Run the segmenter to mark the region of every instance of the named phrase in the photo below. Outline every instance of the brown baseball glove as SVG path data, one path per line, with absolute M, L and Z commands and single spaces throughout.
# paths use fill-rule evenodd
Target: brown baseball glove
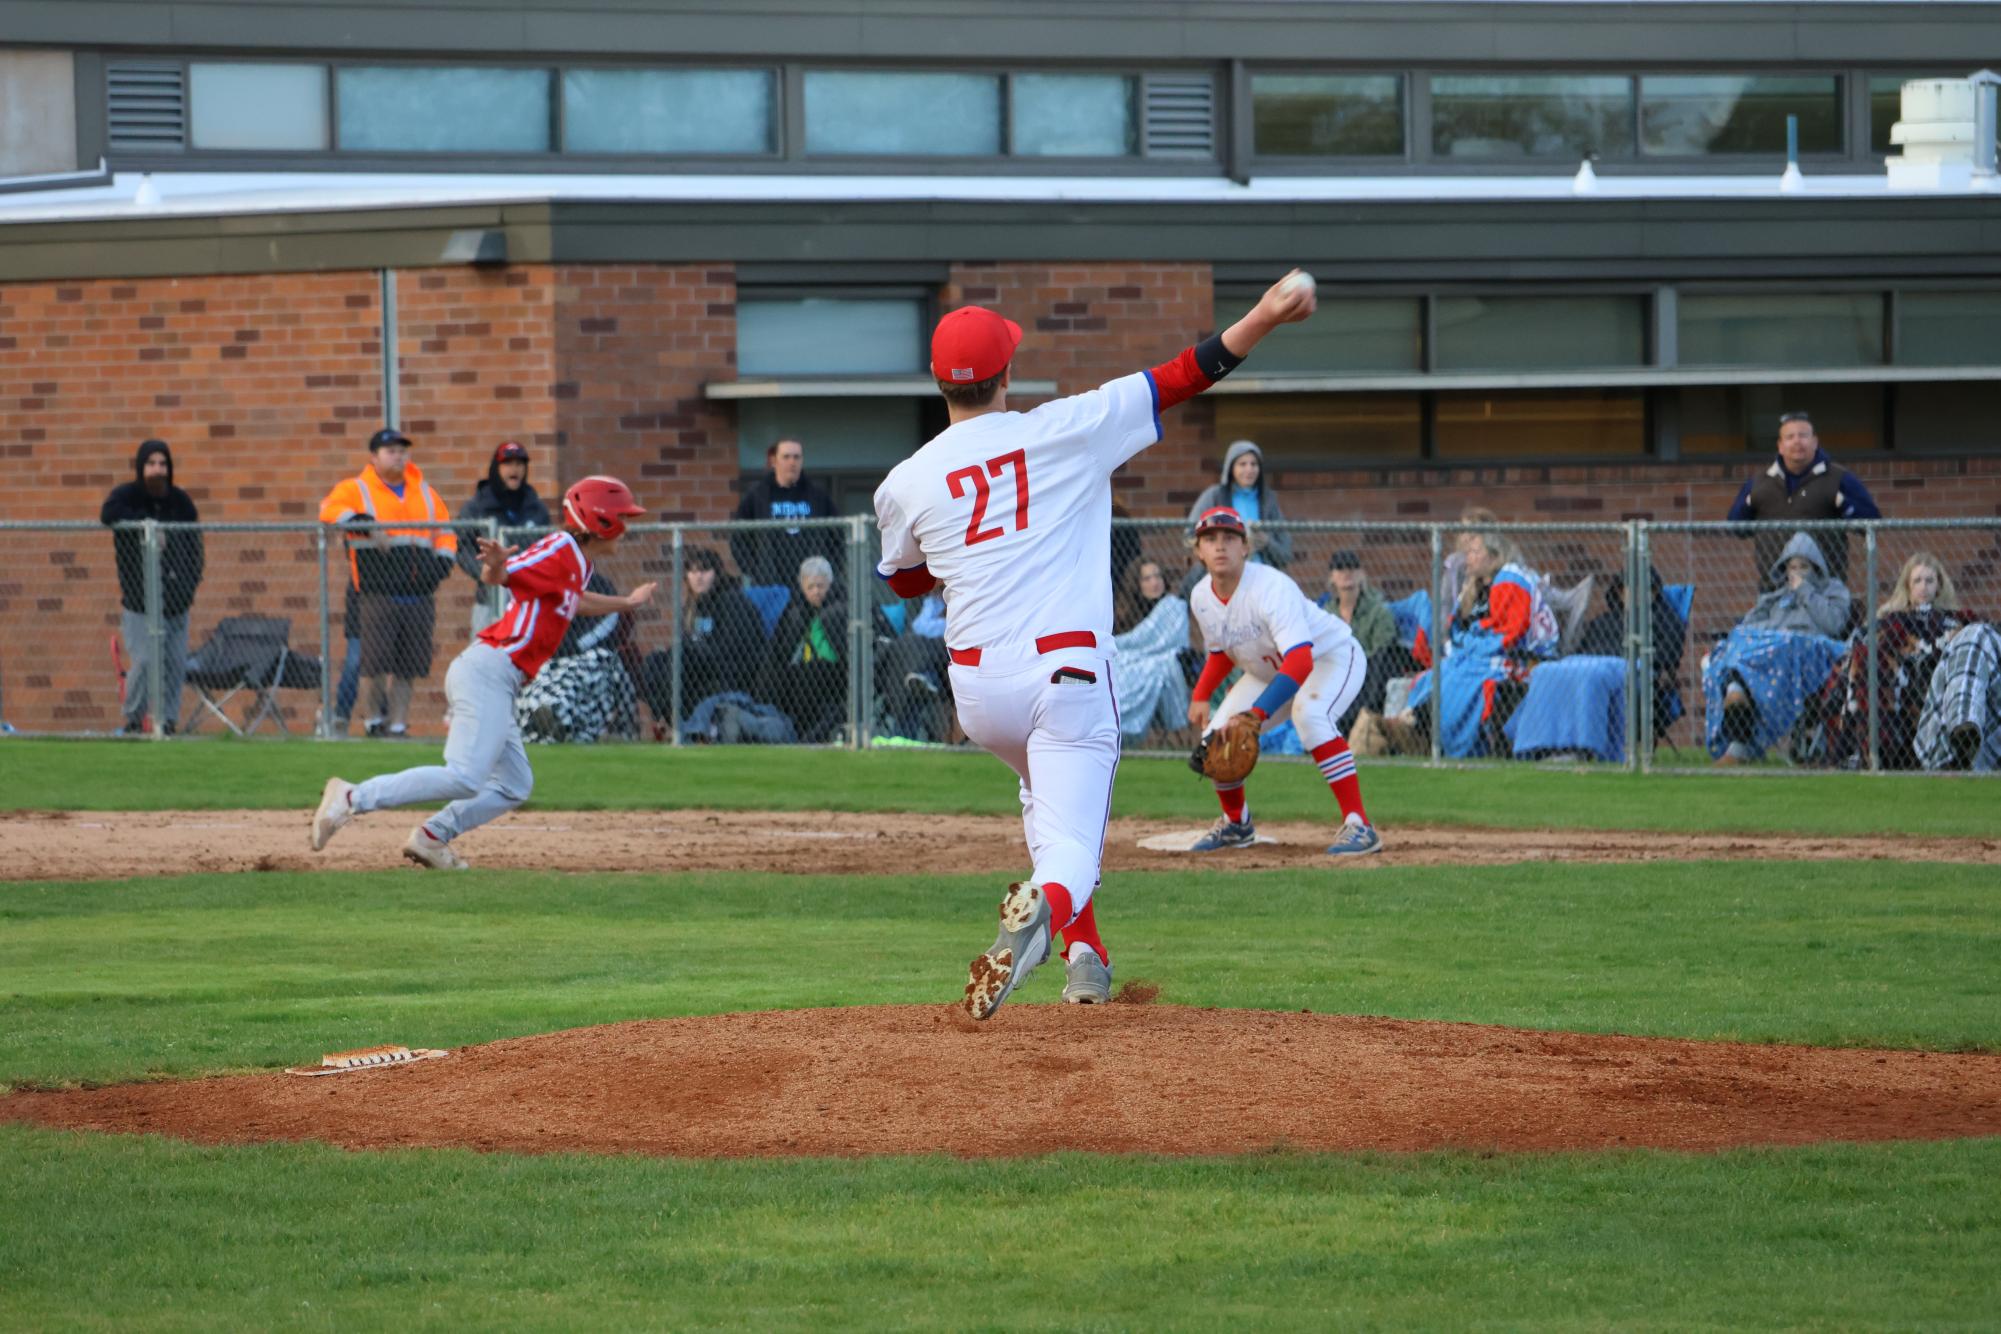
M 1262 722 L 1252 713 L 1248 711 L 1231 716 L 1204 741 L 1203 772 L 1214 781 L 1227 783 L 1241 781 L 1253 770 L 1259 757 L 1259 738 Z

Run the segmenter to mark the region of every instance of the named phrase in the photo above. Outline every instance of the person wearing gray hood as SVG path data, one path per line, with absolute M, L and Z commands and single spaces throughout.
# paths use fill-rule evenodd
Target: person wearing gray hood
M 1750 611 L 1702 663 L 1708 746 L 1720 764 L 1751 762 L 1791 730 L 1807 697 L 1822 683 L 1844 647 L 1838 637 L 1847 631 L 1852 597 L 1840 580 L 1830 576 L 1824 550 L 1803 530 L 1789 539 L 1769 572 L 1776 587 L 1759 597 Z
M 1219 482 L 1204 488 L 1189 512 L 1191 526 L 1211 508 L 1226 507 L 1236 510 L 1249 524 L 1252 534 L 1252 558 L 1282 570 L 1289 564 L 1292 554 L 1291 534 L 1282 527 L 1285 518 L 1277 495 L 1266 483 L 1263 451 L 1251 440 L 1237 440 L 1227 448 Z

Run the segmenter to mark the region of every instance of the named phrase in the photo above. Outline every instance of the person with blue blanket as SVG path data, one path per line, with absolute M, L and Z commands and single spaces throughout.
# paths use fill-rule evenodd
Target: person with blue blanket
M 1526 566 L 1513 542 L 1499 532 L 1484 530 L 1471 533 L 1462 542 L 1465 573 L 1441 664 L 1415 679 L 1404 710 L 1388 728 L 1393 737 L 1405 737 L 1399 748 L 1423 749 L 1430 722 L 1429 698 L 1435 681 L 1439 696 L 1441 753 L 1455 757 L 1473 757 L 1489 750 L 1489 732 L 1502 724 L 1536 664 L 1557 654 L 1560 627 L 1543 596 L 1541 576 Z M 1427 635 L 1421 630 L 1414 654 L 1421 663 L 1432 660 Z
M 1821 686 L 1844 647 L 1838 637 L 1845 632 L 1850 615 L 1851 593 L 1830 571 L 1822 546 L 1802 530 L 1787 541 L 1770 573 L 1776 587 L 1760 596 L 1750 611 L 1703 662 L 1707 747 L 1720 764 L 1751 762 L 1792 729 L 1808 696 Z

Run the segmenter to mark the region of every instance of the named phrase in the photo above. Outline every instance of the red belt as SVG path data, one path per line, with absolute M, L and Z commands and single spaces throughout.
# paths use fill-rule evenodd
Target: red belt
M 1037 654 L 1044 654 L 1067 648 L 1091 648 L 1097 645 L 1095 633 L 1086 631 L 1070 631 L 1039 637 L 1034 641 Z M 978 666 L 982 659 L 982 650 L 978 647 L 948 649 L 950 661 L 957 665 Z

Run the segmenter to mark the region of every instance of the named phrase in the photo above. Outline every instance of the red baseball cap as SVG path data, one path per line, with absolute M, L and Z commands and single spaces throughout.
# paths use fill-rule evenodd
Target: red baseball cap
M 1021 326 L 982 306 L 964 306 L 945 315 L 939 322 L 931 339 L 932 373 L 937 381 L 953 384 L 973 384 L 998 376 L 1007 366 L 1022 337 Z
M 1198 537 L 1205 532 L 1214 530 L 1231 531 L 1247 537 L 1247 527 L 1245 521 L 1233 507 L 1215 507 L 1205 511 L 1198 519 L 1193 534 Z

